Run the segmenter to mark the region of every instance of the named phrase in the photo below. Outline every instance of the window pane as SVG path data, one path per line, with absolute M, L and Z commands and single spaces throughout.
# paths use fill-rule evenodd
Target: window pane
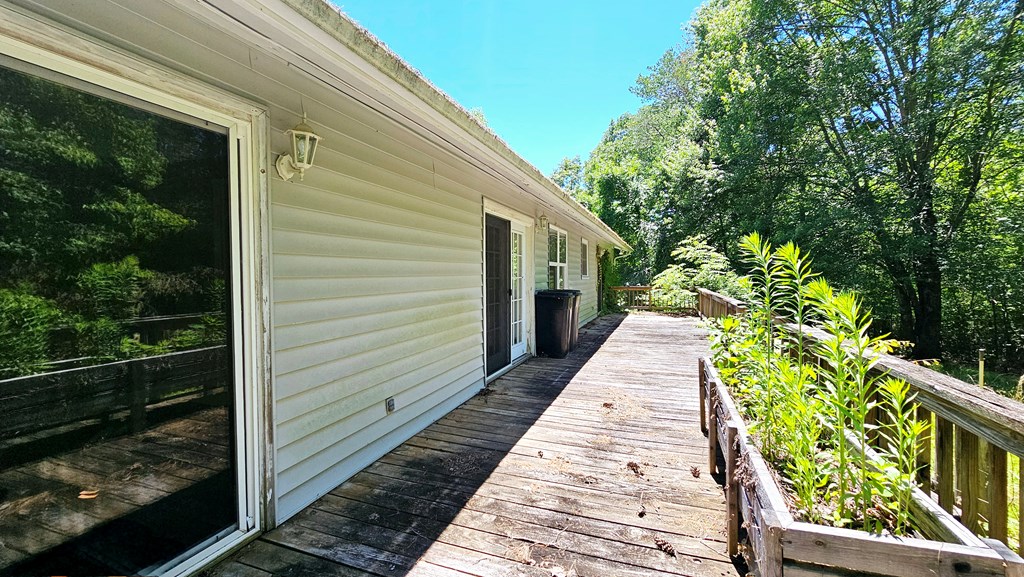
M 558 277 L 557 270 L 557 266 L 552 265 L 548 267 L 548 275 L 547 284 L 548 288 L 558 288 L 557 281 Z
M 563 264 L 567 263 L 567 257 L 566 253 L 567 249 L 567 235 L 563 234 L 559 234 L 559 255 L 558 262 Z
M 0 574 L 147 574 L 198 544 L 237 527 L 234 450 L 233 376 L 228 136 L 0 67 L 0 132 L 6 154 L 0 155 L 0 388 L 0 474 L 5 478 L 0 503 L 20 502 L 19 515 L 0 515 Z M 60 520 L 60 532 L 45 530 L 36 523 L 43 518 Z M 24 326 L 12 341 L 9 326 Z
M 585 241 L 581 241 L 581 276 L 588 276 L 588 268 L 589 252 L 588 243 Z
M 512 278 L 516 279 L 520 277 L 521 256 L 520 245 L 521 236 L 518 233 L 512 232 L 512 249 L 511 253 L 512 269 Z
M 549 262 L 556 262 L 558 258 L 558 235 L 557 231 L 553 230 L 549 230 L 548 249 L 548 258 Z

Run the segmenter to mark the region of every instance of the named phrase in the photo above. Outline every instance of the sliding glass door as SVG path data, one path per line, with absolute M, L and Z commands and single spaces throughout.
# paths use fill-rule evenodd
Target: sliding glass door
M 232 208 L 232 145 L 226 129 L 11 61 L 0 63 L 0 168 L 0 544 L 0 575 L 49 574 L 153 574 L 178 564 L 186 556 L 242 528 L 239 444 L 239 395 L 238 211 Z

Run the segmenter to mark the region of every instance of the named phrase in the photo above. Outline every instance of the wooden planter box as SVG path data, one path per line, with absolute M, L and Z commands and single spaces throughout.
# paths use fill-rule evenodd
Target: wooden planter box
M 724 458 L 727 511 L 727 534 L 729 553 L 734 556 L 742 553 L 754 574 L 764 577 L 846 576 L 855 575 L 905 577 L 942 576 L 1024 576 L 1024 560 L 999 541 L 979 538 L 920 490 L 916 492 L 912 512 L 915 522 L 928 538 L 912 538 L 874 535 L 861 531 L 823 526 L 794 520 L 776 479 L 752 441 L 733 400 L 709 361 L 700 359 L 700 388 L 701 426 L 708 435 L 710 472 L 719 473 L 719 450 Z

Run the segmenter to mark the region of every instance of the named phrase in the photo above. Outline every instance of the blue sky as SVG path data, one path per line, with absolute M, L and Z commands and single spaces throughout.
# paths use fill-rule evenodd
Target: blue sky
M 641 102 L 628 91 L 638 77 L 666 51 L 683 40 L 682 28 L 698 5 L 698 0 L 648 1 L 472 0 L 331 0 L 467 109 L 481 108 L 491 128 L 518 153 L 548 175 L 563 157 L 579 155 L 585 158 L 597 143 L 611 120 L 639 108 Z

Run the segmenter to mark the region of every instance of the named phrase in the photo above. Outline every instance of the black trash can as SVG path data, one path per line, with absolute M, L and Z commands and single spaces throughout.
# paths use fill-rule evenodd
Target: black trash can
M 581 299 L 581 291 L 574 289 L 559 289 L 559 292 L 569 293 L 573 298 L 572 310 L 569 329 L 570 335 L 570 339 L 569 350 L 571 351 L 576 349 L 578 343 L 579 327 L 579 314 Z
M 550 290 L 536 291 L 535 298 L 537 349 L 537 354 L 555 358 L 564 358 L 570 350 L 572 314 L 575 297 L 570 293 L 564 291 Z

